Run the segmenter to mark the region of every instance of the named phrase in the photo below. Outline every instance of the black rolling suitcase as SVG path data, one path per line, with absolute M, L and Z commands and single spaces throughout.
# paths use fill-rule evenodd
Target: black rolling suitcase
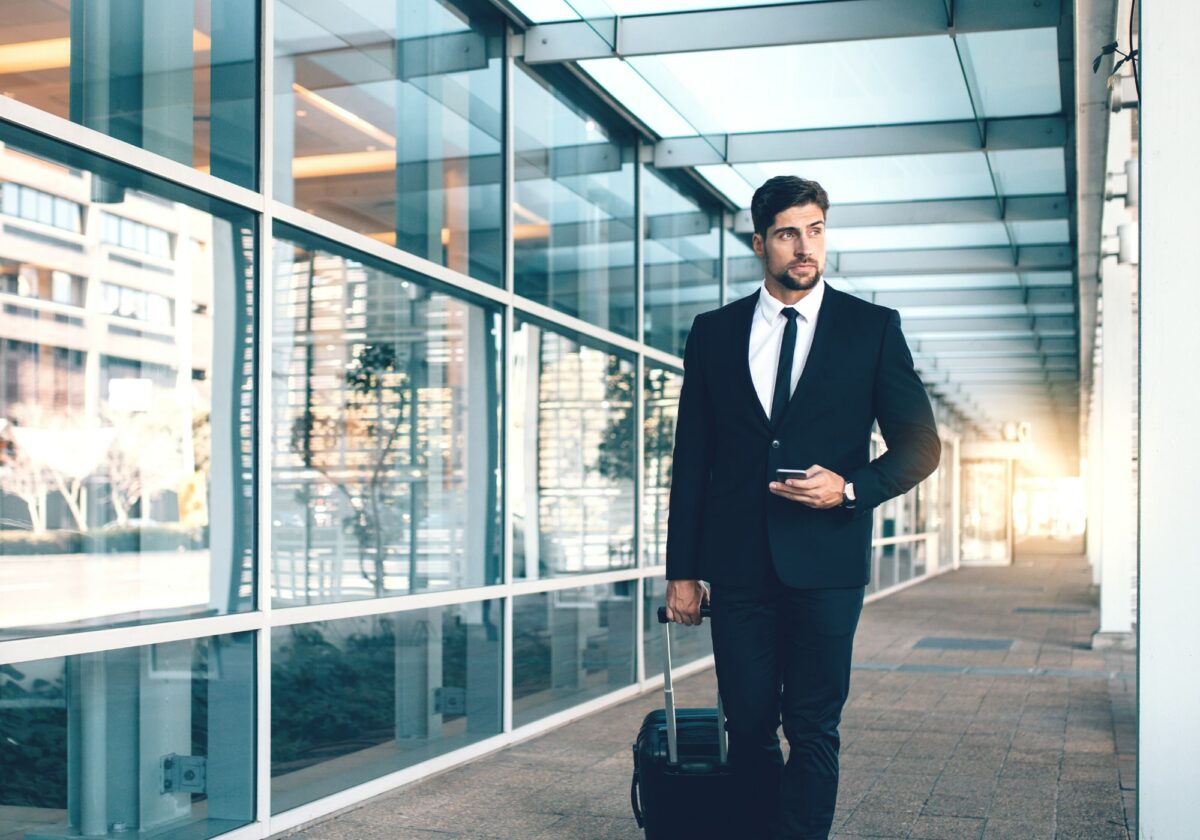
M 648 714 L 644 720 L 633 748 L 634 769 L 631 790 L 632 807 L 639 827 L 644 828 L 647 840 L 713 840 L 739 837 L 728 816 L 732 809 L 732 777 L 728 763 L 723 711 L 719 694 L 717 708 L 675 709 L 671 673 L 670 626 L 664 628 L 665 647 L 664 684 L 665 708 Z M 659 607 L 658 622 L 667 624 L 665 607 Z M 706 606 L 701 615 L 710 615 Z

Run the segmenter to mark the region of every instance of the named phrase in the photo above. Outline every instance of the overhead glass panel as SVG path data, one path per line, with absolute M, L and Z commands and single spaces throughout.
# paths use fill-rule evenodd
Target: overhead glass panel
M 627 62 L 617 58 L 586 60 L 579 62 L 580 66 L 612 96 L 653 131 L 664 137 L 695 135 L 696 131 L 674 107 Z
M 521 116 L 514 125 L 515 173 L 513 213 L 515 290 L 521 295 L 604 328 L 632 337 L 635 331 L 635 141 L 629 130 L 604 124 L 600 104 L 558 67 L 539 74 L 518 64 L 513 81 L 514 109 Z
M 770 177 L 777 175 L 795 175 L 819 181 L 828 193 L 832 204 L 902 201 L 948 198 L 965 198 L 994 194 L 994 188 L 983 152 L 931 154 L 810 160 L 739 165 L 735 167 L 749 183 L 756 187 Z M 1025 192 L 1053 192 L 1053 186 L 1044 183 L 1042 188 Z M 1061 165 L 1062 153 L 1059 149 L 1057 153 Z
M 271 812 L 279 813 L 487 738 L 501 731 L 502 660 L 501 647 L 503 613 L 500 601 L 485 601 L 281 627 L 272 629 L 271 708 Z
M 820 0 L 604 0 L 611 9 L 621 16 L 694 11 L 727 8 L 742 8 L 754 6 L 763 6 L 778 5 L 794 2 L 816 2 Z
M 567 0 L 514 0 L 514 5 L 535 23 L 543 23 L 572 20 L 577 20 L 579 15 Z
M 968 74 L 973 74 L 979 97 L 977 104 L 981 117 L 989 118 L 1059 113 L 1062 107 L 1059 74 L 1058 31 L 1052 28 L 969 33 L 961 35 L 957 39 Z
M 273 564 L 272 593 L 275 606 L 315 604 L 500 583 L 502 547 L 498 461 L 500 449 L 501 316 L 498 307 L 450 294 L 428 282 L 282 226 L 276 231 L 272 363 L 275 375 L 272 492 Z
M 0 6 L 0 92 L 11 98 L 251 189 L 256 187 L 258 88 L 257 4 L 240 0 L 86 0 L 5 0 Z
M 1045 244 L 1062 244 L 1070 241 L 1070 233 L 1069 222 L 1065 219 L 1052 220 L 1010 222 L 1009 227 L 1015 244 L 1020 245 Z
M 416 0 L 400 4 L 275 0 L 275 198 L 323 218 L 481 280 L 502 282 L 501 181 L 504 172 L 501 151 L 504 25 L 499 17 L 466 1 L 455 6 L 435 0 Z
M 256 224 L 254 214 L 184 190 L 145 174 L 4 124 L 0 126 L 0 170 L 3 174 L 0 252 L 0 639 L 248 611 L 254 607 L 255 273 Z
M 970 119 L 974 116 L 951 39 L 939 35 L 908 38 L 779 46 L 633 57 L 627 60 L 702 133 L 726 133 Z
M 533 579 L 626 568 L 635 565 L 633 537 L 636 462 L 633 360 L 535 321 L 521 319 L 516 326 L 510 379 L 512 415 L 508 428 L 512 443 L 508 474 L 513 521 L 513 575 L 519 579 Z
M 1065 158 L 1062 148 L 1011 150 L 987 153 L 996 178 L 996 182 L 1000 195 L 1005 196 L 1062 193 L 1066 191 Z
M 841 287 L 865 292 L 870 291 L 888 292 L 897 291 L 940 290 L 994 288 L 1008 288 L 1022 286 L 1022 276 L 1014 272 L 1007 273 L 908 275 L 856 276 L 852 278 L 836 278 L 835 282 Z
M 738 169 L 725 164 L 698 166 L 695 170 L 739 208 L 749 208 L 756 185 L 750 184 Z
M 644 342 L 658 349 L 682 356 L 687 335 L 696 314 L 718 307 L 720 300 L 721 213 L 718 208 L 703 203 L 687 194 L 682 185 L 650 167 L 646 167 L 642 191 L 646 230 L 644 256 Z
M 828 248 L 833 251 L 860 251 L 949 248 L 987 246 L 1008 246 L 1009 240 L 1003 222 L 976 223 L 840 228 L 834 224 L 829 227 L 827 237 Z

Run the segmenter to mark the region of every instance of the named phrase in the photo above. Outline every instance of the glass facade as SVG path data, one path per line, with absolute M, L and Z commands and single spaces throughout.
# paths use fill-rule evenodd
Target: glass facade
M 258 4 L 235 0 L 176 0 L 168 4 L 150 0 L 65 0 L 49 4 L 38 0 L 3 0 L 0 13 L 7 22 L 0 32 L 0 89 L 3 95 L 154 153 L 251 189 L 256 184 L 258 76 Z
M 513 519 L 513 577 L 531 579 L 627 568 L 634 566 L 635 404 L 633 359 L 582 341 L 534 320 L 520 319 L 514 332 L 511 380 L 511 460 L 508 480 Z
M 79 152 L 53 159 L 51 142 L 0 125 L 0 177 L 4 178 L 0 252 L 0 442 L 0 639 L 246 611 L 253 608 L 253 314 L 255 219 L 252 213 L 149 182 L 134 171 Z
M 272 599 L 280 607 L 501 583 L 502 549 L 499 461 L 501 432 L 502 314 L 497 306 L 432 286 L 422 278 L 354 257 L 295 231 L 278 230 L 275 251 L 273 339 L 274 402 L 273 539 Z
M 255 634 L 240 633 L 0 665 L 0 734 L 0 836 L 16 838 L 155 836 L 209 838 L 254 821 L 255 713 Z
M 633 337 L 635 332 L 635 147 L 630 130 L 605 126 L 598 105 L 585 110 L 566 95 L 577 86 L 555 87 L 546 78 L 567 82 L 562 72 L 544 77 L 519 64 L 514 73 L 513 102 L 520 119 L 514 123 L 514 177 L 513 230 L 515 290 L 518 294 L 617 333 Z
M 274 80 L 274 198 L 466 275 L 497 284 L 503 283 L 502 180 L 504 25 L 497 15 L 473 8 L 477 4 L 435 2 L 314 4 L 303 0 L 274 0 L 275 24 Z
M 499 602 L 489 601 L 279 627 L 272 631 L 271 697 L 271 769 L 272 811 L 281 812 L 502 732 L 502 614 Z
M 269 836 L 357 801 L 383 776 L 460 759 L 532 734 L 585 703 L 611 703 L 653 686 L 662 666 L 665 543 L 682 348 L 694 316 L 757 289 L 762 267 L 729 212 L 685 174 L 654 170 L 638 130 L 569 72 L 510 58 L 512 28 L 490 2 L 419 0 L 402 4 L 197 0 L 165 10 L 145 0 L 72 0 L 50 5 L 0 0 L 8 24 L 0 38 L 0 93 L 46 111 L 36 126 L 0 122 L 0 837 L 160 837 Z M 932 534 L 957 514 L 950 462 L 925 487 L 877 511 L 874 593 L 953 564 L 954 547 Z M 703 667 L 712 651 L 707 627 L 675 632 L 675 665 Z M 76 122 L 127 143 L 128 164 Z

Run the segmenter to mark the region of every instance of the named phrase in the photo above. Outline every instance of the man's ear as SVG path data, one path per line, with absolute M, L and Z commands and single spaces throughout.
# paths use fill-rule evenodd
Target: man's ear
M 752 241 L 752 246 L 755 253 L 760 258 L 764 256 L 764 241 L 762 236 L 757 232 L 753 234 Z

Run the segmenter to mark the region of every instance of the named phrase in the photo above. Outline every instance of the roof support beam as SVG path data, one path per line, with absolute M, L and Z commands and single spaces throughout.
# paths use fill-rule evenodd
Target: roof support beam
M 1051 148 L 1061 148 L 1066 140 L 1066 121 L 1062 115 L 1003 118 L 984 121 L 984 137 L 981 143 L 978 123 L 968 120 L 822 129 L 812 129 L 668 138 L 654 144 L 654 165 L 660 169 L 727 163 L 731 164 L 819 159 Z
M 1074 264 L 1074 252 L 1070 245 L 1019 246 L 1015 265 L 1012 250 L 1004 247 L 916 250 L 842 252 L 831 257 L 828 273 L 833 276 L 939 273 L 957 273 L 977 271 L 1048 270 L 1069 270 Z
M 964 223 L 1037 221 L 1067 218 L 1070 205 L 1067 195 L 1058 194 L 1006 198 L 1002 211 L 994 197 L 878 203 L 835 204 L 830 207 L 828 217 L 830 225 L 837 228 Z M 734 232 L 740 234 L 753 234 L 753 223 L 749 210 L 739 210 L 734 218 Z
M 1074 304 L 1075 289 L 1069 286 L 1054 287 L 1022 287 L 977 289 L 859 292 L 852 293 L 861 298 L 877 304 L 893 308 L 928 306 L 954 307 L 959 306 L 1000 306 Z
M 837 2 L 795 3 L 772 6 L 591 19 L 534 26 L 525 32 L 524 60 L 530 64 L 608 57 L 619 57 L 768 46 L 922 36 L 949 33 L 945 0 L 841 0 Z M 954 30 L 959 33 L 1053 27 L 1059 24 L 1060 0 L 998 4 L 991 0 L 956 0 Z

